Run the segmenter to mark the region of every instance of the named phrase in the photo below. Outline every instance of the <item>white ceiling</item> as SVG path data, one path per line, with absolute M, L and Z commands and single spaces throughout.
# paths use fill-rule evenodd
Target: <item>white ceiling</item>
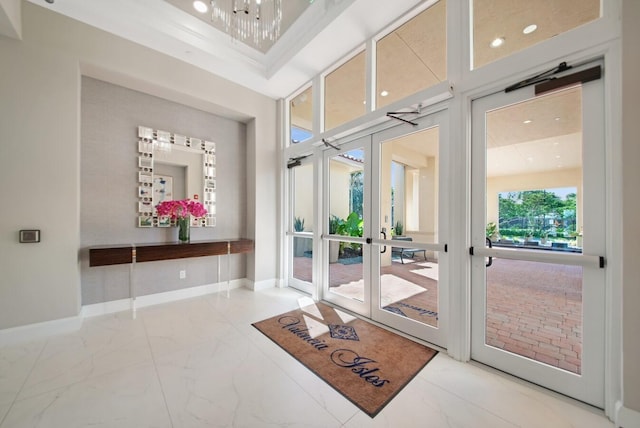
M 27 0 L 38 5 L 184 61 L 273 98 L 284 98 L 367 40 L 419 4 L 422 0 L 315 0 L 290 27 L 266 54 L 240 43 L 232 41 L 230 37 L 207 23 L 163 0 L 56 0 L 52 5 L 43 0 Z

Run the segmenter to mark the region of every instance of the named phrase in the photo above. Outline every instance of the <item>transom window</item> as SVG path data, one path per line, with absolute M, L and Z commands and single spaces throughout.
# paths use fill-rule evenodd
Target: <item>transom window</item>
M 446 0 L 441 0 L 405 23 L 401 26 L 378 41 L 376 45 L 376 108 L 382 107 L 441 82 L 447 79 Z

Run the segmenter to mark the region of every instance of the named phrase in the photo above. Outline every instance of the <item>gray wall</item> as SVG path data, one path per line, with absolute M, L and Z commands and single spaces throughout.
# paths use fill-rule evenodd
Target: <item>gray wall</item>
M 191 240 L 246 237 L 246 173 L 245 169 L 246 149 L 246 128 L 244 124 L 170 101 L 88 77 L 83 77 L 81 89 L 81 169 L 80 192 L 81 281 L 83 305 L 129 297 L 128 266 L 88 267 L 88 247 L 92 246 L 177 241 L 177 228 L 137 228 L 138 148 L 137 129 L 139 125 L 215 142 L 217 161 L 216 217 L 217 225 L 213 228 L 191 228 Z M 137 264 L 135 281 L 138 296 L 217 282 L 217 257 L 206 257 L 186 260 Z M 239 255 L 232 258 L 231 279 L 246 277 L 246 256 Z M 225 260 L 221 266 L 222 279 L 226 279 L 227 265 Z M 179 280 L 179 270 L 187 270 L 187 279 Z
M 623 38 L 622 85 L 623 91 L 622 95 L 623 179 L 622 197 L 623 201 L 623 255 L 623 353 L 624 365 L 623 370 L 624 406 L 640 413 L 640 343 L 638 329 L 640 325 L 640 312 L 637 307 L 640 300 L 640 264 L 637 259 L 640 254 L 640 193 L 638 189 L 640 178 L 640 50 L 638 44 L 640 40 L 640 3 L 636 0 L 624 0 L 622 17 Z
M 108 231 L 124 223 L 131 235 L 118 236 L 118 241 L 135 242 L 147 237 L 135 228 L 135 203 L 128 214 L 117 208 L 95 225 L 81 224 L 81 151 L 81 97 L 82 75 L 89 76 L 238 121 L 234 126 L 246 125 L 246 143 L 260 148 L 247 146 L 247 156 L 237 168 L 245 174 L 246 190 L 244 221 L 248 238 L 255 240 L 255 252 L 246 261 L 246 277 L 259 283 L 274 284 L 277 264 L 277 229 L 278 185 L 276 123 L 276 104 L 274 100 L 176 59 L 62 16 L 30 2 L 22 2 L 22 41 L 0 36 L 0 182 L 0 198 L 15 209 L 3 209 L 0 234 L 0 329 L 76 317 L 80 312 L 83 253 L 86 243 L 81 243 L 80 230 L 89 227 L 96 232 L 92 241 L 107 243 L 112 239 Z M 121 284 L 129 279 L 116 269 L 103 269 L 99 280 L 109 285 L 91 298 L 120 299 Z M 28 228 L 42 229 L 42 241 L 38 244 L 19 244 L 18 230 Z M 110 180 L 103 182 L 102 192 L 119 181 L 131 185 L 126 171 L 110 170 Z M 180 287 L 213 282 L 208 278 L 201 278 L 188 266 L 188 279 L 178 283 Z M 228 200 L 222 200 L 216 205 L 219 211 L 225 204 L 240 210 L 242 195 L 230 194 Z M 216 271 L 215 258 L 208 258 L 207 274 Z M 221 223 L 213 232 L 220 233 L 233 225 Z M 233 262 L 238 270 L 231 276 L 242 277 L 241 262 Z M 116 153 L 111 151 L 99 162 L 108 162 Z M 163 291 L 165 284 L 153 284 L 154 291 Z M 108 137 L 109 144 L 116 144 L 115 138 Z M 259 156 L 250 156 L 249 152 L 259 152 Z M 135 144 L 128 135 L 126 141 Z

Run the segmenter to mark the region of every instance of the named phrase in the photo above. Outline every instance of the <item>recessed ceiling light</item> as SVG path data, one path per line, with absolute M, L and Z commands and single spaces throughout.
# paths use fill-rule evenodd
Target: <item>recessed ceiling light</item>
M 383 97 L 385 97 L 389 95 L 388 91 L 384 90 L 379 94 Z
M 560 117 L 555 117 L 554 120 L 556 121 L 560 121 Z
M 502 45 L 505 41 L 506 40 L 502 37 L 501 37 L 494 39 L 490 44 L 490 45 L 492 48 L 496 48 Z
M 555 159 L 559 159 L 562 157 L 559 155 L 554 156 L 557 158 Z
M 208 9 L 208 8 L 207 4 L 200 0 L 197 0 L 193 2 L 193 6 L 195 10 L 201 13 L 206 13 Z
M 529 34 L 532 33 L 537 30 L 537 26 L 536 24 L 532 24 L 527 26 L 523 29 L 523 33 L 525 34 Z
M 528 120 L 524 120 L 523 122 L 524 124 L 528 124 L 532 123 L 532 120 L 526 119 Z

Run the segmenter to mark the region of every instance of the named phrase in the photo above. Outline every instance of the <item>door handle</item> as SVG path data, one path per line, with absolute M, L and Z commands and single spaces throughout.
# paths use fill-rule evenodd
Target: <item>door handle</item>
M 381 233 L 383 237 L 383 238 L 386 242 L 387 235 L 386 237 L 386 233 L 383 229 L 381 232 Z M 386 252 L 387 247 L 386 244 L 380 252 L 382 254 Z
M 485 266 L 488 267 L 489 267 L 492 265 L 492 261 L 493 259 L 490 255 L 488 258 L 488 261 Z M 486 240 L 487 246 L 490 248 L 492 248 L 492 243 L 491 239 L 487 237 Z

